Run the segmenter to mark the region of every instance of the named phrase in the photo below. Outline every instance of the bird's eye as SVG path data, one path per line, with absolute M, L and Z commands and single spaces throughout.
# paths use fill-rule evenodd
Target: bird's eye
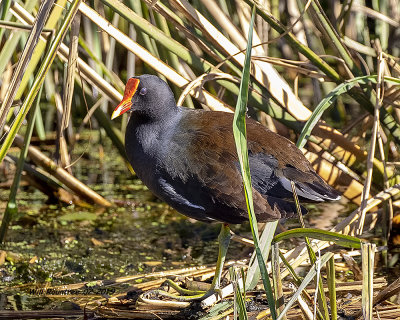
M 147 91 L 147 87 L 146 89 L 145 87 L 141 89 L 139 93 L 141 95 L 146 95 Z

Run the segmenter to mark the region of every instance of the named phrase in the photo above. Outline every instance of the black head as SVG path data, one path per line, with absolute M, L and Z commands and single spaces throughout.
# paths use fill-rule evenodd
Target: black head
M 146 75 L 130 78 L 127 83 L 125 90 L 123 99 L 119 105 L 115 109 L 111 117 L 113 119 L 128 111 L 133 111 L 138 114 L 142 114 L 148 117 L 163 117 L 164 114 L 172 109 L 176 108 L 176 103 L 172 92 L 167 83 L 158 77 L 153 75 Z

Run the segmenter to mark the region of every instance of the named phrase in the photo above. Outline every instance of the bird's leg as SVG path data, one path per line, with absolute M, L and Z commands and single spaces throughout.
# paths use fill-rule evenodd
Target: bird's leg
M 213 281 L 212 280 L 211 290 L 215 291 L 220 289 L 220 285 L 221 277 L 225 260 L 231 237 L 229 225 L 227 224 L 222 224 L 220 233 L 218 237 L 219 247 L 218 259 L 217 260 L 216 269 Z
M 208 291 L 197 291 L 184 289 L 171 280 L 168 280 L 165 282 L 183 296 L 178 296 L 167 292 L 162 290 L 155 290 L 148 293 L 166 297 L 177 300 L 182 301 L 189 301 L 202 300 L 216 293 L 220 293 L 220 282 L 226 255 L 231 237 L 229 225 L 227 224 L 222 224 L 220 233 L 218 237 L 219 247 L 219 251 L 215 274 L 210 288 Z

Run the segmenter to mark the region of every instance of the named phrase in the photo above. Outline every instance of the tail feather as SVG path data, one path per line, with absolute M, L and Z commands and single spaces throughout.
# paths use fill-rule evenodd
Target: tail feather
M 281 220 L 282 219 L 288 219 L 292 218 L 297 215 L 297 209 L 295 203 L 290 201 L 286 201 L 286 200 L 274 197 L 269 196 L 265 198 L 273 210 L 279 212 Z M 261 213 L 257 215 L 257 219 L 259 222 L 263 222 L 270 221 L 271 217 L 270 213 L 264 215 Z M 300 205 L 301 213 L 303 215 L 307 213 L 307 209 L 304 207 Z
M 313 183 L 304 183 L 296 184 L 297 187 L 302 188 L 305 192 L 313 195 L 320 198 L 321 200 L 319 201 L 332 201 L 339 200 L 340 198 L 340 193 L 330 186 L 324 182 L 323 183 L 323 184 L 319 182 L 315 182 Z
M 307 182 L 301 182 L 297 181 L 295 182 L 296 190 L 298 197 L 302 200 L 309 202 L 313 202 L 332 201 L 340 199 L 340 193 L 334 189 L 326 183 L 317 175 L 317 181 Z M 285 190 L 292 192 L 292 188 L 290 180 L 282 176 L 279 181 Z

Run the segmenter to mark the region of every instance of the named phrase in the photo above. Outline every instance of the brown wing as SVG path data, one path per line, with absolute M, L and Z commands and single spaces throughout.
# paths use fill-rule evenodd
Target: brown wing
M 247 210 L 237 155 L 232 130 L 233 115 L 226 113 L 207 112 L 199 110 L 186 115 L 179 127 L 185 130 L 177 129 L 169 147 L 175 149 L 168 153 L 171 158 L 162 160 L 169 164 L 167 168 L 181 168 L 179 169 L 170 169 L 170 174 L 174 180 L 174 186 L 184 198 L 186 193 L 191 193 L 190 198 L 195 200 L 197 205 L 201 206 L 205 204 L 209 211 L 207 215 L 215 219 L 228 222 L 233 222 L 227 220 L 247 220 Z M 288 200 L 292 199 L 291 193 L 282 182 L 292 179 L 300 183 L 311 184 L 317 182 L 323 186 L 323 180 L 316 175 L 311 166 L 300 151 L 288 140 L 270 131 L 255 121 L 248 119 L 247 124 L 250 169 L 253 185 L 253 194 L 255 211 L 260 221 L 276 220 L 282 217 L 290 217 L 296 212 L 294 204 Z M 177 180 L 182 181 L 182 186 L 178 186 Z M 193 193 L 198 193 L 197 197 L 193 197 Z

